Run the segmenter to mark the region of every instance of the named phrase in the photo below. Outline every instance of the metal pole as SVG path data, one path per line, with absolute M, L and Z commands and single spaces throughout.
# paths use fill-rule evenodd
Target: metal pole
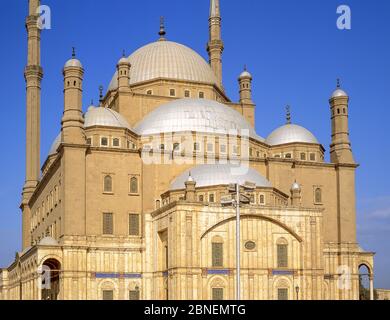
M 239 302 L 240 298 L 240 242 L 241 244 L 240 237 L 240 186 L 237 182 L 236 187 L 236 282 L 237 280 L 236 287 L 236 298 Z

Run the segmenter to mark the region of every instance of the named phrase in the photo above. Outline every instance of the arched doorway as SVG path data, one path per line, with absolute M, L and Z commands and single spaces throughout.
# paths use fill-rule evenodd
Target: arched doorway
M 370 268 L 365 264 L 361 264 L 360 266 L 359 264 L 359 300 L 374 300 L 374 299 L 373 276 Z
M 61 265 L 59 261 L 55 259 L 48 259 L 43 263 L 42 272 L 42 281 L 41 300 L 58 300 L 59 293 L 60 289 L 60 275 Z

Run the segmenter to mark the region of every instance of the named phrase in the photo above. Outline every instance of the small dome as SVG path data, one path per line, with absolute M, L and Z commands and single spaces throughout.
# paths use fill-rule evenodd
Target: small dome
M 64 68 L 73 67 L 75 67 L 82 68 L 82 64 L 81 63 L 78 59 L 74 58 L 73 58 L 69 60 L 68 60 L 65 65 Z
M 343 90 L 339 88 L 337 89 L 333 92 L 333 93 L 331 98 L 342 97 L 348 97 L 348 94 Z
M 185 172 L 173 181 L 170 187 L 170 190 L 180 190 L 185 188 L 185 183 L 188 179 L 189 173 L 190 172 L 193 179 L 196 183 L 196 187 L 203 187 L 223 185 L 228 185 L 232 183 L 238 183 L 243 185 L 246 182 L 250 182 L 255 183 L 257 187 L 272 187 L 271 183 L 264 177 L 255 170 L 251 168 L 248 168 L 246 173 L 239 172 L 234 170 L 242 170 L 239 166 L 228 164 L 209 164 L 207 165 L 201 165 Z
M 53 239 L 55 238 L 50 237 L 46 237 L 41 240 L 40 239 L 39 245 L 42 246 L 57 246 L 59 245 L 57 241 L 57 240 Z
M 158 41 L 149 44 L 135 51 L 128 59 L 131 65 L 130 80 L 130 85 L 159 78 L 163 78 L 213 84 L 217 85 L 218 81 L 210 66 L 200 55 L 190 48 L 178 43 L 169 41 Z M 118 86 L 118 76 L 116 71 L 109 86 L 109 90 L 115 90 Z
M 57 153 L 57 149 L 58 149 L 61 143 L 62 134 L 60 133 L 53 142 L 48 155 L 49 156 L 55 155 Z
M 299 190 L 297 191 L 301 190 L 301 189 L 300 185 L 296 182 L 294 182 L 291 188 L 291 191 L 294 191 Z
M 85 116 L 85 125 L 84 123 L 85 128 L 96 126 L 100 126 L 117 127 L 130 129 L 130 126 L 124 117 L 118 113 L 108 108 L 100 107 L 96 107 L 90 106 Z
M 228 134 L 230 130 L 249 130 L 249 136 L 260 141 L 264 141 L 264 139 L 258 136 L 253 128 L 243 116 L 232 108 L 216 101 L 204 99 L 178 99 L 163 105 L 147 115 L 143 120 L 136 125 L 135 129 L 138 134 L 143 135 L 153 135 L 163 133 L 186 132 L 195 132 L 217 134 Z
M 121 64 L 129 64 L 129 62 L 128 58 L 124 57 L 123 57 L 118 61 L 118 65 Z
M 243 79 L 247 78 L 252 79 L 252 75 L 246 70 L 242 72 L 239 78 L 239 79 Z
M 270 134 L 266 139 L 266 143 L 272 146 L 275 145 L 279 145 L 291 143 L 304 143 L 319 144 L 317 139 L 311 132 L 304 128 L 300 126 L 293 124 L 287 124 L 277 129 Z

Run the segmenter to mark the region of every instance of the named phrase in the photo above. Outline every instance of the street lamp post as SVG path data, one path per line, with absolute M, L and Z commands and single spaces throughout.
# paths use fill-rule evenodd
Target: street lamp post
M 299 300 L 299 293 L 300 289 L 299 286 L 296 286 L 295 291 L 296 289 L 297 300 Z
M 240 186 L 237 182 L 236 187 L 236 270 L 237 268 L 236 273 L 237 273 L 236 278 L 236 298 L 238 302 L 240 299 L 240 248 L 241 240 L 240 231 Z
M 241 189 L 240 191 L 241 185 L 238 183 L 229 185 L 229 192 L 235 193 L 235 199 L 233 197 L 221 199 L 221 203 L 224 205 L 233 205 L 236 209 L 236 300 L 239 301 L 240 299 L 240 283 L 241 285 L 240 278 L 240 249 L 241 245 L 240 224 L 240 207 L 241 203 L 246 204 L 250 203 L 249 197 L 245 194 L 241 194 Z M 253 191 L 256 187 L 256 185 L 249 182 L 245 182 L 244 186 L 243 186 L 246 191 L 249 192 Z

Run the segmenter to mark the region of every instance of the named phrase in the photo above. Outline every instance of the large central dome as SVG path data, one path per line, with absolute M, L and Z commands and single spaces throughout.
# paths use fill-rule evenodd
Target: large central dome
M 193 132 L 217 134 L 228 134 L 237 130 L 240 135 L 245 133 L 240 130 L 248 130 L 250 137 L 260 141 L 265 141 L 262 137 L 258 136 L 253 128 L 243 116 L 232 108 L 216 101 L 204 99 L 178 99 L 160 106 L 155 110 L 150 113 L 140 122 L 135 127 L 135 131 L 140 135 L 152 135 L 164 133 L 187 132 Z
M 197 53 L 193 50 L 183 45 L 169 41 L 158 41 L 147 45 L 139 49 L 131 55 L 128 59 L 131 64 L 130 84 L 134 84 L 150 80 L 161 78 L 198 82 L 212 84 L 217 84 L 218 82 L 209 64 Z M 109 86 L 109 90 L 115 90 L 118 86 L 117 74 L 116 72 Z

